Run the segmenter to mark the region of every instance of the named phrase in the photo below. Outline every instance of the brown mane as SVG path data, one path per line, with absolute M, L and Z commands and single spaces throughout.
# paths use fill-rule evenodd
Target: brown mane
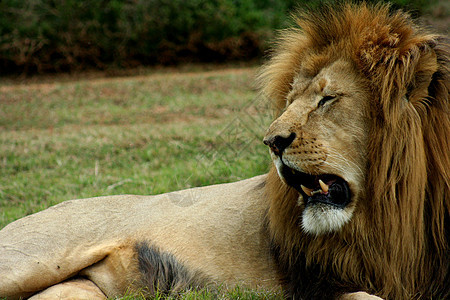
M 368 87 L 373 95 L 372 116 L 375 122 L 370 134 L 368 171 L 366 175 L 367 187 L 351 221 L 339 232 L 316 237 L 303 233 L 299 224 L 301 210 L 297 205 L 298 192 L 283 183 L 273 167 L 267 179 L 267 192 L 271 202 L 268 219 L 274 245 L 274 253 L 280 264 L 280 271 L 289 273 L 298 267 L 303 274 L 310 272 L 335 286 L 334 293 L 361 289 L 385 298 L 401 299 L 422 298 L 450 298 L 450 256 L 449 252 L 450 216 L 450 144 L 449 140 L 450 110 L 448 97 L 450 88 L 449 43 L 443 38 L 429 33 L 413 23 L 408 14 L 399 11 L 391 12 L 389 5 L 347 4 L 332 7 L 328 5 L 317 12 L 300 12 L 295 19 L 299 27 L 283 31 L 270 60 L 262 69 L 259 78 L 262 94 L 272 100 L 277 114 L 284 108 L 286 96 L 300 64 L 307 63 L 309 72 L 314 75 L 324 66 L 340 58 L 351 59 L 363 78 L 368 78 Z M 300 274 L 311 293 L 324 287 Z M 292 276 L 288 274 L 285 280 L 292 281 Z M 287 287 L 292 291 L 295 287 Z

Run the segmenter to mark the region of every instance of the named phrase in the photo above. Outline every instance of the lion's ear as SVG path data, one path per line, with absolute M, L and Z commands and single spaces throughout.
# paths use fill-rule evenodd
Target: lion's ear
M 426 105 L 441 106 L 446 104 L 441 102 L 448 100 L 450 66 L 449 61 L 450 56 L 449 45 L 444 39 L 436 39 L 438 40 L 423 48 L 414 67 L 412 79 L 407 88 L 407 92 L 406 96 L 409 102 L 416 106 L 419 105 Z M 436 101 L 438 98 L 440 101 Z
M 408 84 L 406 97 L 408 101 L 414 104 L 418 103 L 418 101 L 426 101 L 429 95 L 428 87 L 429 88 L 433 78 L 433 75 L 437 72 L 438 68 L 437 57 L 435 52 L 431 49 L 427 47 L 420 55 L 418 62 L 415 67 L 413 72 L 414 76 L 412 78 L 411 82 Z

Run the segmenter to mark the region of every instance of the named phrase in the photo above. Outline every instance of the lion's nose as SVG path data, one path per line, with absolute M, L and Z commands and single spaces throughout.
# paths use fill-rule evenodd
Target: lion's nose
M 296 134 L 292 132 L 289 136 L 286 137 L 279 135 L 266 136 L 263 140 L 264 144 L 268 145 L 271 149 L 276 155 L 281 156 L 282 152 L 293 142 L 296 136 Z

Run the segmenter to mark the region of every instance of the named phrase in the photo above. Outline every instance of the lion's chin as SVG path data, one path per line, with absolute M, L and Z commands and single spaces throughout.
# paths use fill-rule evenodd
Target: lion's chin
M 331 206 L 319 203 L 313 206 L 307 206 L 304 210 L 302 216 L 302 228 L 306 233 L 316 235 L 320 235 L 337 231 L 343 227 L 351 218 L 353 213 L 353 209 L 349 208 L 344 209 L 342 208 L 331 207 Z
M 353 210 L 353 206 L 349 205 L 352 201 L 352 195 L 349 185 L 345 179 L 333 174 L 309 174 L 302 172 L 290 167 L 279 160 L 274 162 L 280 177 L 290 186 L 296 189 L 299 193 L 299 205 L 305 206 L 302 217 L 302 227 L 305 232 L 317 235 L 337 231 L 352 218 Z

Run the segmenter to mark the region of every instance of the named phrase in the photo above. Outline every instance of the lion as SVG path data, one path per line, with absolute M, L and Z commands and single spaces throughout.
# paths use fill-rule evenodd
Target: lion
M 406 12 L 390 11 L 389 5 L 371 5 L 362 3 L 325 6 L 318 10 L 306 10 L 296 15 L 297 26 L 282 32 L 269 60 L 261 69 L 257 79 L 261 94 L 273 103 L 276 115 L 263 140 L 269 149 L 274 164 L 268 174 L 232 183 L 196 188 L 153 196 L 120 195 L 67 201 L 11 223 L 0 231 L 0 297 L 42 299 L 105 299 L 135 291 L 151 294 L 157 290 L 168 295 L 192 287 L 240 285 L 274 291 L 282 290 L 289 299 L 362 298 L 380 297 L 388 299 L 450 298 L 449 223 L 449 127 L 449 43 L 442 37 L 430 33 L 414 23 Z
M 263 69 L 259 80 L 264 94 L 273 101 L 279 116 L 271 125 L 263 141 L 271 150 L 274 167 L 269 173 L 266 184 L 270 201 L 268 221 L 272 244 L 271 249 L 286 290 L 292 295 L 306 299 L 323 298 L 354 290 L 362 290 L 387 299 L 450 299 L 450 217 L 449 171 L 450 167 L 449 45 L 448 40 L 429 33 L 413 23 L 407 14 L 399 11 L 390 13 L 387 5 L 356 5 L 348 4 L 335 8 L 326 7 L 317 12 L 300 14 L 297 19 L 300 29 L 290 29 L 283 33 L 272 58 Z

